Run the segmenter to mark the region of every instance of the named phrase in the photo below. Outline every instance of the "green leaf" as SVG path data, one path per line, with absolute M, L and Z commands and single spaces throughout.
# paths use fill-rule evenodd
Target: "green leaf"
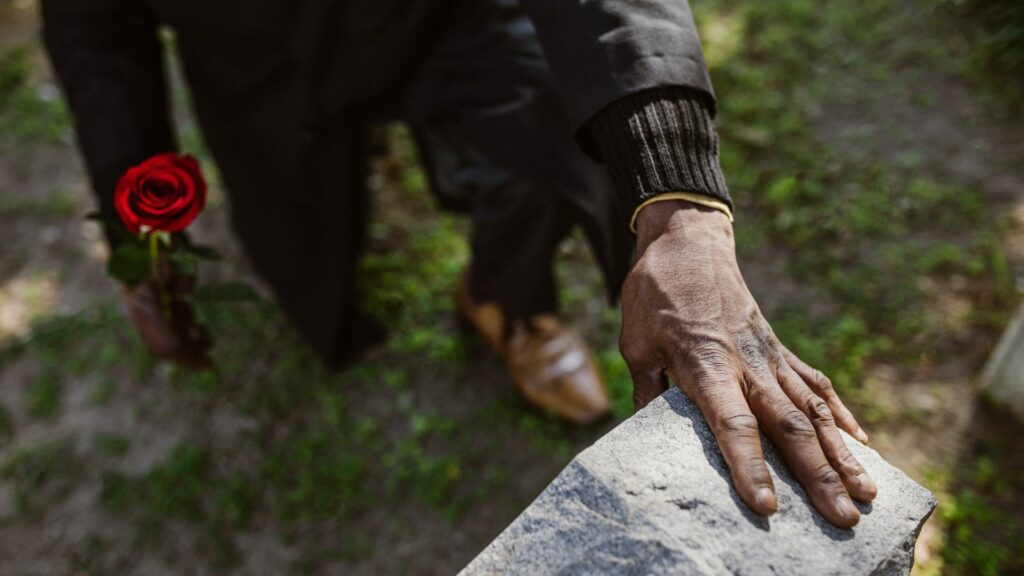
M 166 255 L 176 273 L 187 275 L 194 275 L 197 270 L 197 265 L 196 256 L 185 250 L 176 250 Z
M 151 268 L 150 258 L 146 247 L 137 242 L 125 242 L 118 246 L 111 256 L 107 266 L 108 274 L 124 283 L 130 288 L 139 284 L 149 276 Z

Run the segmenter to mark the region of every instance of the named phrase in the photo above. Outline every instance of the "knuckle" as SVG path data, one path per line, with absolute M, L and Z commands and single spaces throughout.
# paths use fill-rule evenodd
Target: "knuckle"
M 808 400 L 807 405 L 807 410 L 808 414 L 814 423 L 820 426 L 828 427 L 834 425 L 834 417 L 832 412 L 825 401 L 819 397 L 815 397 Z
M 794 408 L 794 409 L 781 415 L 779 422 L 781 430 L 785 435 L 803 438 L 809 438 L 816 437 L 816 432 L 811 422 L 804 413 Z
M 762 470 L 767 471 L 766 465 L 762 455 L 754 453 L 752 453 L 746 457 L 746 465 L 750 468 L 759 472 Z
M 758 428 L 756 418 L 750 414 L 734 414 L 720 419 L 716 428 L 724 434 L 735 437 L 758 437 Z
M 766 484 L 771 483 L 771 477 L 766 464 L 762 455 L 758 453 L 753 453 L 746 457 L 744 464 L 747 469 L 749 477 L 754 481 L 759 483 Z
M 691 348 L 691 352 L 696 365 L 700 366 L 704 372 L 711 374 L 716 374 L 731 373 L 733 364 L 729 348 L 724 342 L 716 340 L 706 340 Z
M 770 393 L 756 381 L 745 377 L 743 381 L 744 393 L 750 406 L 756 406 L 768 403 L 768 398 L 770 398 Z
M 789 365 L 781 354 L 774 355 L 774 372 L 778 374 L 786 371 L 789 367 Z
M 844 449 L 842 454 L 839 457 L 839 464 L 845 472 L 851 475 L 856 475 L 864 472 L 864 469 L 849 450 Z
M 738 347 L 744 359 L 752 360 L 756 359 L 761 360 L 763 356 L 763 351 L 759 341 L 751 336 L 749 337 L 740 337 L 738 340 Z
M 747 334 L 739 336 L 736 343 L 738 351 L 745 364 L 754 372 L 759 372 L 769 366 L 768 358 L 765 347 L 761 339 L 754 335 Z
M 841 479 L 839 475 L 832 466 L 827 463 L 823 463 L 816 468 L 813 472 L 814 481 L 819 485 L 829 487 L 833 487 L 841 485 Z
M 812 369 L 811 376 L 811 383 L 814 388 L 820 392 L 830 392 L 834 389 L 832 383 L 828 377 L 823 374 L 820 370 Z

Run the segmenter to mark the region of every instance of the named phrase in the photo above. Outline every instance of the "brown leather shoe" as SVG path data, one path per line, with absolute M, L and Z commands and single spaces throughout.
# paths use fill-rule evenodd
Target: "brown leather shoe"
M 573 331 L 563 326 L 553 314 L 535 315 L 525 322 L 516 322 L 507 338 L 505 336 L 505 315 L 494 302 L 474 303 L 469 290 L 467 276 L 465 272 L 460 278 L 456 293 L 456 302 L 459 313 L 471 324 L 493 350 L 503 358 L 510 373 L 519 389 L 529 402 L 572 422 L 582 424 L 593 422 L 609 412 L 610 400 L 608 392 L 592 354 L 582 339 Z

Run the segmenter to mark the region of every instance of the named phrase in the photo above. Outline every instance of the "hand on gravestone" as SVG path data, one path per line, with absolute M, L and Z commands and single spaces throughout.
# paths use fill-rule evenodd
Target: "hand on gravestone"
M 778 508 L 773 483 L 761 451 L 759 426 L 779 448 L 818 511 L 835 526 L 851 527 L 859 521 L 859 512 L 849 497 L 865 502 L 873 499 L 877 488 L 843 442 L 836 425 L 866 444 L 868 438 L 838 397 L 827 378 L 800 360 L 779 342 L 748 289 L 737 265 L 731 223 L 723 213 L 683 201 L 665 201 L 646 206 L 637 217 L 636 261 L 621 290 L 623 326 L 619 344 L 634 379 L 634 402 L 638 410 L 666 390 L 669 377 L 697 404 L 714 433 L 740 498 L 755 512 L 769 516 Z

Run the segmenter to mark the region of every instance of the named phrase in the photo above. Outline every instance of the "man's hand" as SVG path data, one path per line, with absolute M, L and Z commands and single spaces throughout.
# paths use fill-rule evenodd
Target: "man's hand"
M 135 328 L 144 344 L 152 355 L 161 360 L 167 360 L 188 368 L 201 369 L 210 367 L 212 363 L 208 355 L 212 343 L 205 329 L 196 322 L 193 307 L 188 297 L 194 290 L 195 277 L 170 273 L 167 283 L 168 302 L 165 308 L 155 281 L 150 279 L 130 290 L 126 289 L 122 292 L 122 309 Z
M 828 379 L 795 356 L 779 342 L 748 290 L 737 265 L 731 224 L 725 214 L 681 200 L 650 204 L 638 215 L 636 260 L 622 290 L 623 322 L 620 346 L 634 379 L 634 402 L 638 410 L 667 389 L 666 374 L 699 407 L 715 435 L 741 499 L 762 516 L 773 514 L 778 506 L 772 480 L 764 460 L 759 437 L 759 426 L 777 446 L 819 512 L 837 527 L 853 527 L 860 516 L 850 497 L 867 502 L 876 496 L 876 486 L 842 441 L 837 425 L 864 443 L 868 438 L 833 389 Z

